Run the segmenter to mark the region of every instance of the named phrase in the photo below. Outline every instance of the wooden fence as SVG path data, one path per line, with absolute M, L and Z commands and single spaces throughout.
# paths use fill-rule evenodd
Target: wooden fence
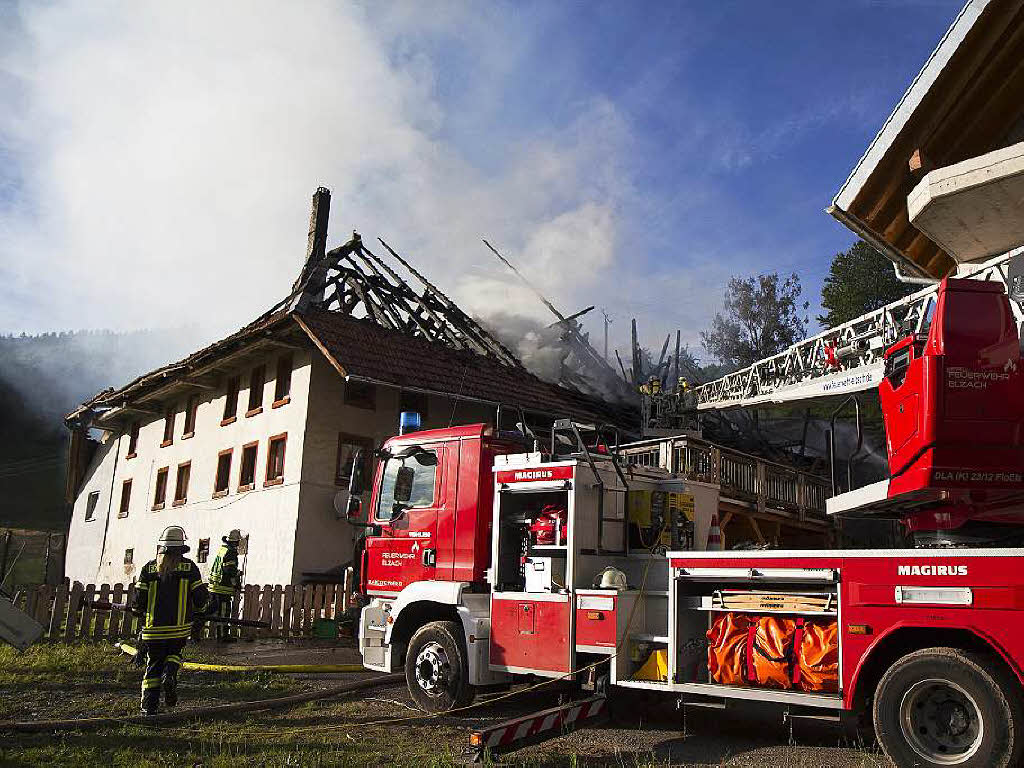
M 137 635 L 139 619 L 126 611 L 116 610 L 97 610 L 91 606 L 91 601 L 107 601 L 114 604 L 131 604 L 134 598 L 134 587 L 121 584 L 84 585 L 79 582 L 65 583 L 58 585 L 34 585 L 18 588 L 15 593 L 15 605 L 33 617 L 46 628 L 46 638 L 67 642 L 83 639 L 114 641 L 133 638 Z M 348 596 L 344 586 L 336 584 L 312 584 L 308 585 L 245 585 L 235 607 L 236 617 L 270 623 L 270 628 L 239 628 L 240 636 L 246 639 L 267 638 L 295 639 L 313 636 L 313 625 L 318 619 L 338 620 L 348 608 Z M 204 636 L 209 636 L 211 631 L 208 623 L 204 628 Z

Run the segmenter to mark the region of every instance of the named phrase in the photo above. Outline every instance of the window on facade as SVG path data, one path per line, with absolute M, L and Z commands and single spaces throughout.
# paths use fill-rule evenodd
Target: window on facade
M 381 483 L 380 499 L 377 514 L 377 520 L 391 520 L 395 510 L 396 512 L 394 493 L 398 470 L 404 465 L 414 470 L 410 501 L 401 504 L 402 508 L 428 507 L 433 504 L 437 470 L 437 466 L 424 466 L 414 459 L 389 458 L 386 463 Z
M 196 556 L 196 561 L 199 563 L 204 563 L 208 560 L 210 545 L 210 538 L 199 539 Z
M 100 495 L 99 491 L 93 491 L 88 494 L 85 515 L 85 520 L 90 521 L 94 519 L 95 515 L 95 511 L 97 507 Z
M 376 410 L 376 399 L 377 393 L 375 385 L 363 382 L 349 380 L 345 382 L 343 404 L 355 407 L 371 410 Z
M 231 465 L 232 459 L 232 448 L 219 452 L 217 462 L 214 491 L 214 497 L 222 496 L 227 494 L 229 490 Z
M 176 414 L 173 407 L 167 410 L 165 416 L 163 438 L 161 448 L 170 445 L 173 441 L 175 418 Z
M 188 488 L 190 477 L 190 472 L 191 466 L 189 461 L 178 465 L 174 498 L 173 506 L 183 505 L 187 500 Z
M 134 458 L 137 454 L 137 448 L 140 429 L 140 423 L 136 421 L 131 424 L 129 431 L 129 437 L 128 452 L 126 458 Z
M 263 364 L 253 369 L 250 375 L 249 384 L 248 404 L 247 415 L 254 415 L 262 409 L 263 392 L 264 388 L 266 368 Z
M 282 483 L 284 474 L 284 464 L 287 433 L 269 438 L 268 444 L 267 465 L 265 485 L 273 485 Z
M 240 386 L 240 376 L 234 376 L 229 379 L 227 384 L 222 426 L 233 421 L 237 415 L 237 411 Z
M 363 450 L 364 486 L 368 478 L 372 460 L 370 453 L 372 442 L 369 438 L 345 433 L 339 433 L 336 463 L 335 484 L 347 488 L 350 481 L 355 455 L 358 450 Z
M 196 419 L 199 400 L 198 395 L 193 395 L 188 398 L 186 406 L 183 434 L 183 439 L 193 436 L 195 431 Z
M 290 391 L 293 362 L 293 355 L 289 354 L 278 359 L 277 363 L 276 372 L 274 402 L 273 406 L 277 407 L 290 401 Z
M 252 489 L 255 485 L 256 465 L 257 461 L 258 443 L 254 442 L 243 446 L 242 450 L 241 467 L 239 481 L 239 491 L 244 491 Z
M 157 470 L 152 510 L 158 510 L 163 509 L 165 505 L 168 479 L 169 467 L 164 467 Z
M 421 393 L 403 390 L 400 394 L 399 412 L 405 412 L 409 411 L 419 413 L 421 417 L 421 422 L 425 423 L 428 418 L 428 395 Z
M 124 565 L 133 565 L 133 556 L 134 552 L 133 548 L 129 548 L 125 550 L 124 559 Z
M 118 517 L 122 518 L 127 517 L 129 512 L 132 484 L 132 479 L 123 481 L 119 507 Z

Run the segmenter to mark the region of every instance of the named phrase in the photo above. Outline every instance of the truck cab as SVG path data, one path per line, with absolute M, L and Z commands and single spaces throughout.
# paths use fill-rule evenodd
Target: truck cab
M 448 709 L 472 695 L 472 686 L 500 682 L 505 676 L 490 672 L 488 661 L 489 609 L 487 574 L 490 561 L 491 525 L 494 489 L 492 469 L 496 456 L 524 450 L 523 442 L 504 434 L 498 435 L 490 424 L 478 424 L 408 433 L 389 439 L 381 448 L 370 497 L 366 505 L 350 502 L 350 518 L 361 517 L 367 530 L 361 550 L 359 589 L 369 599 L 361 614 L 360 647 L 365 667 L 390 673 L 405 668 L 419 683 L 409 686 L 418 705 L 431 712 Z M 410 663 L 406 652 L 415 644 L 416 656 Z
M 471 587 L 483 586 L 490 557 L 490 512 L 493 495 L 492 468 L 495 456 L 522 448 L 510 441 L 496 439 L 489 425 L 479 424 L 411 433 L 389 439 L 381 450 L 366 520 L 374 527 L 366 538 L 361 567 L 361 591 L 368 596 L 395 597 L 412 583 L 434 581 L 464 583 Z

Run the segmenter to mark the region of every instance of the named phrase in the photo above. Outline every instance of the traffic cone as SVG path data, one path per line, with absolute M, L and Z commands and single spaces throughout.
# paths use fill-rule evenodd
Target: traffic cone
M 707 550 L 722 550 L 722 535 L 717 512 L 712 513 L 707 542 Z

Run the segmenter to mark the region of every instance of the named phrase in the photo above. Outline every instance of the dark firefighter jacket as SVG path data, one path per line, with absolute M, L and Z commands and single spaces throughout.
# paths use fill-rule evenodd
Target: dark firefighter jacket
M 212 565 L 209 580 L 209 589 L 212 593 L 222 595 L 235 595 L 241 588 L 241 575 L 239 570 L 238 553 L 237 547 L 229 546 L 225 544 L 220 547 Z
M 196 613 L 206 609 L 208 601 L 208 592 L 197 566 L 190 560 L 184 558 L 166 580 L 161 580 L 155 559 L 149 562 L 141 570 L 135 593 L 135 612 L 143 617 L 141 636 L 143 640 L 187 639 L 191 633 L 193 618 Z

